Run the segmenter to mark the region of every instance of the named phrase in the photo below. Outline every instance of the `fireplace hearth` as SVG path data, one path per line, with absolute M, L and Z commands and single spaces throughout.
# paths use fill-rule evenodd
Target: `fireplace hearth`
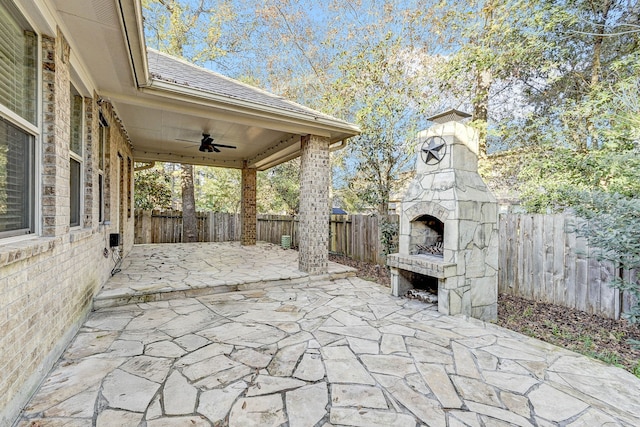
M 477 168 L 478 139 L 476 130 L 462 123 L 462 119 L 469 115 L 452 110 L 429 119 L 436 124 L 419 134 L 416 155 L 416 174 L 402 200 L 400 218 L 399 253 L 388 255 L 387 262 L 391 269 L 392 291 L 395 296 L 405 296 L 411 290 L 429 291 L 437 296 L 438 311 L 447 314 L 463 314 L 484 320 L 495 320 L 497 316 L 497 202 L 478 173 Z

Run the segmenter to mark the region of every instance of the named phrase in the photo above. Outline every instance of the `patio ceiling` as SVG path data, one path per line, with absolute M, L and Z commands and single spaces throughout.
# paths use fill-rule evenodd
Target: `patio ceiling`
M 54 0 L 52 4 L 64 25 L 63 31 L 69 39 L 76 80 L 90 82 L 104 100 L 113 105 L 131 140 L 136 161 L 165 161 L 236 168 L 246 166 L 263 170 L 299 156 L 301 136 L 311 134 L 328 137 L 334 149 L 341 148 L 347 139 L 358 134 L 359 130 L 356 126 L 180 60 L 146 48 L 144 44 L 140 0 Z M 209 153 L 198 150 L 203 133 L 209 133 L 216 143 L 238 147 Z M 90 89 L 79 87 L 87 96 L 92 96 Z

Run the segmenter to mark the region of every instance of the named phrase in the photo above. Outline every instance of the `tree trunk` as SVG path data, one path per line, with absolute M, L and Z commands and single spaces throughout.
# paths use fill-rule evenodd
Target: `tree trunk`
M 593 41 L 592 68 L 591 72 L 590 89 L 592 92 L 596 88 L 600 80 L 601 67 L 602 47 L 606 32 L 606 25 L 608 17 L 612 4 L 612 0 L 604 0 L 602 5 L 601 16 L 596 21 L 596 34 Z M 599 149 L 599 137 L 598 132 L 594 124 L 590 114 L 586 118 L 588 136 L 586 136 L 591 139 L 591 149 Z
M 479 132 L 479 145 L 478 156 L 481 158 L 486 158 L 487 152 L 487 131 L 488 109 L 489 97 L 492 81 L 492 75 L 491 71 L 487 69 L 487 70 L 478 71 L 476 77 L 476 93 L 473 102 L 473 112 L 472 121 L 478 126 Z
M 183 221 L 183 225 L 182 242 L 196 242 L 198 234 L 197 231 L 197 222 L 195 205 L 194 184 L 194 179 L 193 166 L 191 165 L 183 164 L 181 174 L 182 201 Z

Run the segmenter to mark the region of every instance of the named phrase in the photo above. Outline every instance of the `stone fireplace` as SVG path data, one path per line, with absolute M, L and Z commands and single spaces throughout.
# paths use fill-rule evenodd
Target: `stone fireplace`
M 403 296 L 413 288 L 429 289 L 437 293 L 438 311 L 447 314 L 462 314 L 484 320 L 495 320 L 497 316 L 497 290 L 498 248 L 497 205 L 496 200 L 478 173 L 478 132 L 460 121 L 469 115 L 454 110 L 429 118 L 435 124 L 427 130 L 419 133 L 416 151 L 416 175 L 406 191 L 401 204 L 399 243 L 399 253 L 388 255 L 387 262 L 391 269 L 392 293 L 397 296 Z

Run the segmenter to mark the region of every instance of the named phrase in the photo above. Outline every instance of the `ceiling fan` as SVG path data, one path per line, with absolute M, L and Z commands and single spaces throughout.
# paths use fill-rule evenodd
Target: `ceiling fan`
M 214 139 L 208 133 L 203 133 L 200 143 L 199 152 L 214 152 L 218 153 L 222 151 L 218 148 L 225 148 L 236 149 L 236 146 L 225 145 L 223 144 L 214 143 Z M 181 141 L 192 142 L 192 141 L 181 139 L 177 139 Z

